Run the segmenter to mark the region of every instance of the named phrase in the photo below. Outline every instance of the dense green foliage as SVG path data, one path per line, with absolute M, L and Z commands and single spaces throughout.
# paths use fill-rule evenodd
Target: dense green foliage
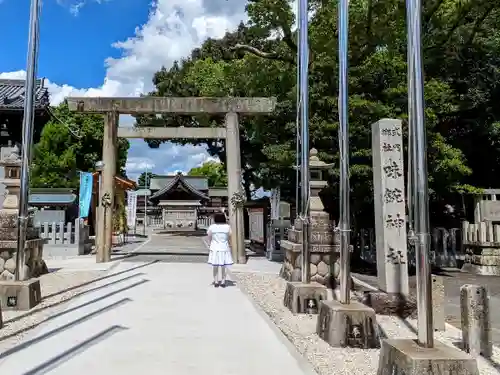
M 149 188 L 150 184 L 152 178 L 159 176 L 158 175 L 151 172 L 142 172 L 138 178 L 137 183 L 138 188 Z
M 500 105 L 500 2 L 488 0 L 426 0 L 423 9 L 423 46 L 431 219 L 436 225 L 446 219 L 443 214 L 445 203 L 462 208 L 461 193 L 480 188 L 500 186 Z M 295 34 L 291 31 L 294 19 L 290 0 L 249 0 L 247 10 L 250 21 L 219 40 L 208 40 L 188 58 L 158 72 L 153 79 L 156 89 L 151 95 L 160 96 L 276 96 L 280 105 L 270 117 L 246 117 L 241 120 L 241 150 L 245 185 L 248 194 L 250 184 L 268 189 L 280 185 L 284 199 L 293 199 L 295 150 L 296 53 Z M 381 118 L 407 118 L 407 87 L 405 2 L 400 0 L 350 0 L 349 107 L 352 203 L 354 225 L 370 225 L 373 218 L 373 196 L 370 125 Z M 332 0 L 311 0 L 310 45 L 310 147 L 316 147 L 324 161 L 338 163 L 338 122 L 337 103 L 338 81 L 337 2 Z M 138 118 L 137 126 L 155 121 L 162 126 L 213 126 L 222 122 L 222 118 L 203 116 L 192 117 L 170 116 L 159 120 Z M 328 207 L 335 213 L 338 182 L 337 169 L 331 175 Z M 199 140 L 208 145 L 209 152 L 225 162 L 225 148 L 215 141 Z M 149 141 L 154 148 L 159 141 Z
M 188 176 L 202 176 L 208 178 L 208 187 L 227 187 L 227 175 L 225 167 L 223 164 L 215 161 L 209 161 L 202 164 L 201 166 L 193 168 L 188 172 Z
M 104 121 L 101 115 L 78 114 L 69 111 L 66 105 L 63 104 L 53 110 L 54 116 L 44 127 L 39 141 L 34 147 L 31 171 L 31 186 L 37 188 L 47 187 L 52 188 L 72 188 L 77 189 L 79 185 L 79 171 L 94 171 L 96 162 L 102 159 L 102 148 Z M 125 175 L 125 166 L 129 142 L 125 139 L 119 139 L 119 145 L 117 163 L 117 174 Z

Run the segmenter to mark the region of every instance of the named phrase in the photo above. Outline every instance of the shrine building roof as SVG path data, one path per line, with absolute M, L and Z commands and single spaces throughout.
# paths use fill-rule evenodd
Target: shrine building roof
M 184 176 L 180 174 L 174 176 L 170 176 L 160 177 L 165 179 L 168 177 L 169 179 L 163 187 L 155 192 L 149 199 L 155 201 L 153 200 L 158 200 L 163 196 L 180 185 L 184 189 L 188 192 L 194 195 L 199 199 L 210 200 L 209 196 L 195 185 L 191 182 L 199 180 L 189 178 L 194 176 Z M 205 184 L 203 185 L 198 184 L 198 186 L 204 187 L 206 188 L 202 190 L 208 190 L 208 185 L 205 178 Z M 154 189 L 153 185 L 153 181 L 159 177 L 155 177 L 154 179 L 151 179 L 151 189 Z M 199 177 L 195 177 L 199 179 Z
M 188 182 L 191 186 L 197 190 L 204 191 L 208 191 L 209 187 L 208 186 L 208 178 L 201 176 L 182 176 L 183 181 Z M 150 183 L 150 189 L 154 191 L 162 189 L 167 185 L 168 185 L 180 175 L 171 175 L 169 176 L 156 176 L 151 178 Z
M 25 80 L 5 79 L 0 79 L 0 111 L 8 110 L 13 111 L 18 111 L 23 110 L 25 97 Z M 37 110 L 44 109 L 50 105 L 48 88 L 44 86 L 44 79 L 38 79 L 37 83 L 35 99 L 35 106 Z

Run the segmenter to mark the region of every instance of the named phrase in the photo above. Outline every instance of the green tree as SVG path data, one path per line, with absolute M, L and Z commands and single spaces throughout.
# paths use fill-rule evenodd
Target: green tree
M 459 193 L 477 188 L 500 185 L 500 129 L 499 122 L 500 108 L 497 104 L 500 98 L 500 3 L 488 1 L 435 0 L 426 2 L 423 11 L 423 46 L 430 199 L 433 224 L 440 222 L 444 204 L 460 203 Z M 288 0 L 249 0 L 247 8 L 249 23 L 217 40 L 208 40 L 188 58 L 155 74 L 153 96 L 275 96 L 279 103 L 273 116 L 245 117 L 240 120 L 242 164 L 245 183 L 268 189 L 281 185 L 283 197 L 290 199 L 295 184 L 293 166 L 295 160 L 296 36 L 292 31 L 294 16 Z M 381 118 L 387 117 L 407 119 L 406 19 L 404 1 L 350 0 L 349 66 L 349 109 L 352 206 L 353 223 L 357 226 L 373 225 L 373 199 L 370 125 Z M 338 166 L 338 69 L 337 0 L 311 0 L 310 41 L 310 146 L 319 149 L 319 157 Z M 157 121 L 158 126 L 214 126 L 222 124 L 221 116 L 165 116 Z M 327 207 L 335 215 L 338 192 L 338 169 L 330 177 Z M 207 144 L 209 152 L 224 162 L 226 157 L 223 145 L 215 141 L 199 140 Z M 138 118 L 137 126 L 148 124 L 155 119 Z
M 209 161 L 204 163 L 200 166 L 191 169 L 188 173 L 189 176 L 203 176 L 208 178 L 209 187 L 227 187 L 227 175 L 225 167 L 222 163 L 214 161 Z
M 72 188 L 77 189 L 79 185 L 79 171 L 94 171 L 96 162 L 102 159 L 102 147 L 104 122 L 102 116 L 70 112 L 64 103 L 57 107 L 52 109 L 53 117 L 43 128 L 40 140 L 35 146 L 33 152 L 33 163 L 31 169 L 31 186 L 37 188 L 45 187 L 52 188 Z M 117 174 L 125 175 L 125 166 L 129 144 L 126 139 L 119 139 L 117 165 Z
M 139 188 L 149 188 L 150 184 L 152 178 L 159 176 L 158 175 L 151 172 L 142 172 L 140 176 L 138 178 L 137 183 Z

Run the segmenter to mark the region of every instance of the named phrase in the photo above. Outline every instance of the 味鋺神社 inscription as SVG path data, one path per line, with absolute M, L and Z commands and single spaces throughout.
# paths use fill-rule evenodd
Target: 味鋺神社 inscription
M 405 221 L 403 217 L 402 218 L 400 213 L 397 213 L 394 218 L 392 214 L 388 214 L 387 216 L 386 223 L 386 228 L 392 229 L 395 228 L 404 228 L 405 226 Z
M 403 255 L 401 250 L 397 250 L 389 246 L 389 250 L 387 254 L 387 262 L 395 264 L 406 264 L 406 261 Z
M 372 141 L 375 211 L 378 275 L 380 288 L 389 293 L 408 294 L 408 272 L 406 264 L 407 251 L 406 234 L 406 219 L 403 150 L 402 128 L 400 120 L 384 119 L 372 125 Z
M 385 203 L 392 203 L 397 202 L 395 203 L 400 203 L 404 202 L 404 194 L 402 190 L 398 188 L 392 189 L 386 188 L 384 194 L 384 199 Z
M 397 162 L 391 159 L 389 159 L 387 164 L 383 167 L 385 174 L 388 178 L 399 178 L 403 176 L 402 170 Z

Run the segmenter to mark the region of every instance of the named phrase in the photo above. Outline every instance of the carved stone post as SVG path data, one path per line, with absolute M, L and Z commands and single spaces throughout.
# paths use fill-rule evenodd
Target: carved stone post
M 463 285 L 460 290 L 461 316 L 461 325 L 462 331 L 463 349 L 474 357 L 481 356 L 488 358 L 492 356 L 492 349 L 491 332 L 489 310 L 489 302 L 485 286 L 471 285 Z
M 405 195 L 402 126 L 401 120 L 389 119 L 382 119 L 372 125 L 372 145 L 374 194 L 376 241 L 378 285 L 381 290 L 389 294 L 404 297 L 409 294 L 406 225 L 405 212 Z

